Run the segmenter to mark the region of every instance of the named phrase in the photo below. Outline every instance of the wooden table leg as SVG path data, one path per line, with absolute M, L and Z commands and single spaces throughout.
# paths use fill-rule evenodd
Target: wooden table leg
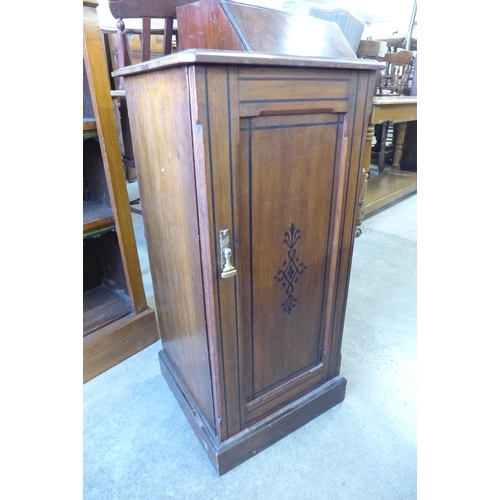
M 397 124 L 395 146 L 393 163 L 391 171 L 400 171 L 400 167 L 402 155 L 406 129 L 406 122 L 402 122 Z
M 379 174 L 383 173 L 385 168 L 386 148 L 387 132 L 388 126 L 388 122 L 381 123 L 381 129 L 380 147 L 379 158 L 378 162 Z
M 360 181 L 362 183 L 360 187 L 360 194 L 358 203 L 356 223 L 356 238 L 362 234 L 361 225 L 365 215 L 364 206 L 366 192 L 370 169 L 371 157 L 371 146 L 374 134 L 374 126 L 369 124 L 367 131 L 365 146 L 363 153 L 362 164 L 360 175 L 361 176 Z

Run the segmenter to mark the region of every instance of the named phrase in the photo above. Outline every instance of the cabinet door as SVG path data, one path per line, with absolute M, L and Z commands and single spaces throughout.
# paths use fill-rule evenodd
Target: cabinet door
M 242 119 L 240 124 L 239 153 L 235 167 L 239 181 L 236 192 L 239 209 L 236 256 L 241 299 L 238 309 L 242 317 L 245 358 L 245 398 L 248 424 L 326 381 L 326 366 L 331 323 L 328 312 L 334 295 L 332 269 L 337 251 L 333 238 L 335 224 L 340 224 L 342 212 L 336 214 L 340 183 L 339 166 L 346 146 L 343 115 L 338 114 L 308 114 L 265 116 Z
M 207 186 L 205 199 L 200 200 L 201 228 L 206 227 L 204 255 L 211 255 L 207 279 L 213 286 L 213 303 L 208 303 L 209 324 L 214 325 L 211 336 L 220 355 L 214 358 L 215 375 L 219 382 L 221 438 L 232 435 L 319 386 L 338 373 L 339 347 L 353 237 L 360 154 L 359 148 L 354 148 L 350 137 L 356 136 L 361 145 L 361 132 L 364 128 L 364 110 L 358 113 L 355 98 L 360 92 L 360 79 L 349 71 L 231 70 L 223 68 L 204 68 L 192 76 L 196 81 L 197 105 L 193 122 L 199 124 L 194 132 L 198 137 L 197 187 Z M 223 278 L 221 271 L 224 266 L 220 235 L 223 230 L 229 230 L 233 264 L 238 269 L 235 277 Z M 366 99 L 366 81 L 361 90 Z

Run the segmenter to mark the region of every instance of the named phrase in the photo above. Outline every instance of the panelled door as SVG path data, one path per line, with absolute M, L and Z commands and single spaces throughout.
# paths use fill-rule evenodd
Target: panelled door
M 343 116 L 339 114 L 297 114 L 240 118 L 239 153 L 237 163 L 239 218 L 238 268 L 241 293 L 240 311 L 244 330 L 245 365 L 245 399 L 248 424 L 325 381 L 324 358 L 326 351 L 326 329 L 331 326 L 325 315 L 331 294 L 330 267 L 333 253 L 332 240 L 338 182 L 338 164 L 342 155 Z
M 343 248 L 352 249 L 352 242 L 344 242 L 345 236 L 351 237 L 355 214 L 346 212 L 345 200 L 357 192 L 360 150 L 353 150 L 350 138 L 366 125 L 355 122 L 360 83 L 356 72 L 338 70 L 204 68 L 191 69 L 190 80 L 196 106 L 192 106 L 197 188 L 206 194 L 199 207 L 199 216 L 207 221 L 207 233 L 201 235 L 202 251 L 207 257 L 206 286 L 212 289 L 213 300 L 207 302 L 207 319 L 215 348 L 223 354 L 212 369 L 218 383 L 214 387 L 218 395 L 219 432 L 222 439 L 229 437 L 324 383 L 336 373 L 337 353 L 333 352 L 339 344 L 334 323 L 336 310 L 341 312 L 346 298 L 338 281 L 349 276 L 341 272 Z

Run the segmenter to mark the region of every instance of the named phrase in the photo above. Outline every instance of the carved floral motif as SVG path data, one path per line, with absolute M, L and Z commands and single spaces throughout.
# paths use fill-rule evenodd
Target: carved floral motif
M 279 270 L 274 278 L 279 284 L 280 282 L 285 289 L 286 297 L 283 303 L 281 304 L 284 312 L 290 314 L 297 302 L 297 298 L 293 296 L 294 290 L 294 284 L 298 282 L 299 277 L 307 267 L 297 258 L 295 246 L 300 238 L 300 229 L 296 228 L 293 221 L 289 229 L 285 234 L 285 239 L 282 241 L 288 246 L 287 256 L 282 265 L 282 269 Z

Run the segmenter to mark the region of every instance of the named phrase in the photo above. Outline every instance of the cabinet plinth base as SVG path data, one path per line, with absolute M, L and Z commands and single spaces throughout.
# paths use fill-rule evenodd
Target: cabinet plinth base
M 164 351 L 160 351 L 159 356 L 161 371 L 199 440 L 203 445 L 219 477 L 291 433 L 344 400 L 346 387 L 346 379 L 339 375 L 319 387 L 223 442 L 219 441 L 214 432 L 200 417 L 200 412 L 189 393 L 176 375 Z
M 138 314 L 130 314 L 111 323 L 83 337 L 83 382 L 85 383 L 152 344 L 158 340 L 158 333 L 155 312 L 150 308 Z

